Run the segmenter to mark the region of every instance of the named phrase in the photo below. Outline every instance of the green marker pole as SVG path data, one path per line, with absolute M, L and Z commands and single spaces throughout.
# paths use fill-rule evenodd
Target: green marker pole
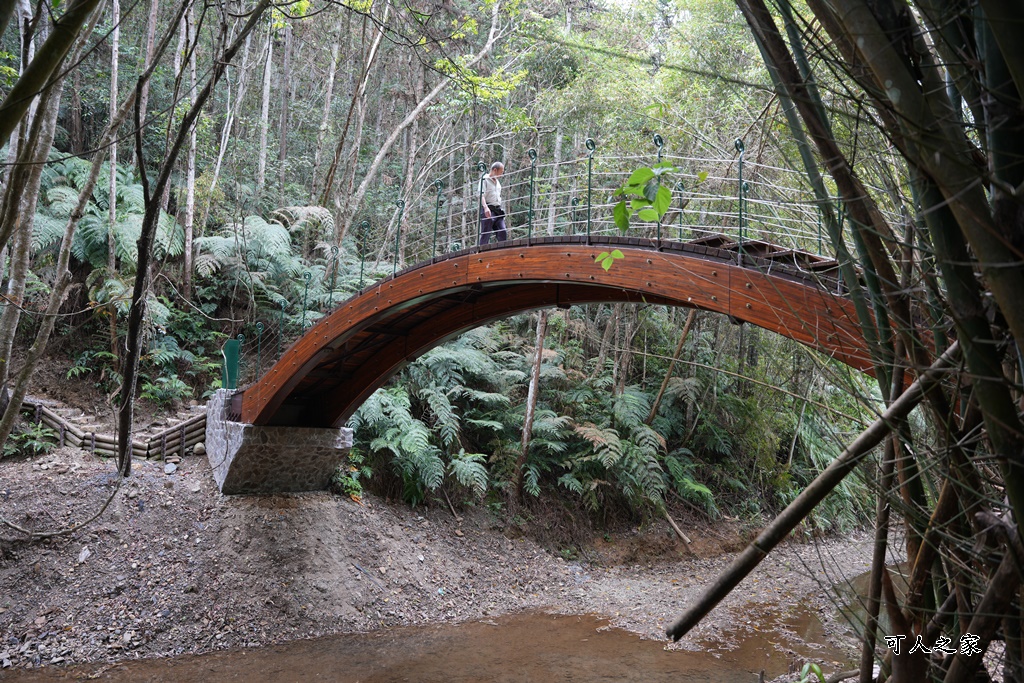
M 589 151 L 588 158 L 588 179 L 587 202 L 587 243 L 589 244 L 590 240 L 592 213 L 592 162 L 593 156 L 596 150 L 596 142 L 591 138 L 587 138 L 585 142 L 586 147 Z
M 398 209 L 398 220 L 396 228 L 396 237 L 393 266 L 393 278 L 397 271 L 397 265 L 399 253 L 402 219 L 405 204 L 404 200 L 400 199 L 395 202 Z
M 738 213 L 739 227 L 738 258 L 738 264 L 742 266 L 743 260 L 744 224 L 744 195 L 743 166 L 745 149 L 743 141 L 737 138 L 734 144 L 735 148 L 739 154 L 738 171 L 739 207 Z
M 437 189 L 437 194 L 435 208 L 435 216 L 433 238 L 433 242 L 431 256 L 432 260 L 436 255 L 436 248 L 439 216 L 439 212 L 442 201 L 442 195 L 444 187 L 443 180 L 437 179 L 434 183 Z
M 530 148 L 528 151 L 528 155 L 531 161 L 530 190 L 529 198 L 528 221 L 528 241 L 532 236 L 532 224 L 534 216 L 534 191 L 537 155 L 536 149 Z

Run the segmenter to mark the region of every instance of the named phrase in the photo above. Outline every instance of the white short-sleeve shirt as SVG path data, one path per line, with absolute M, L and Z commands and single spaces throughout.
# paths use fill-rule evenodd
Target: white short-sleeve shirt
M 483 193 L 484 203 L 491 206 L 501 206 L 501 190 L 502 188 L 499 179 L 488 176 L 483 179 Z

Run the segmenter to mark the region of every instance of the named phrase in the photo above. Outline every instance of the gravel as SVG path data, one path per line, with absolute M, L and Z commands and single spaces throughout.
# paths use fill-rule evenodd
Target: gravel
M 10 529 L 0 529 L 0 667 L 30 667 L 170 656 L 236 647 L 250 647 L 341 632 L 368 631 L 396 625 L 457 622 L 537 608 L 567 614 L 597 613 L 646 638 L 664 639 L 664 628 L 723 571 L 748 534 L 736 521 L 688 528 L 693 547 L 676 540 L 663 522 L 643 529 L 628 528 L 594 537 L 584 549 L 547 548 L 482 506 L 454 514 L 445 506 L 413 509 L 369 496 L 359 502 L 326 493 L 226 497 L 218 493 L 205 458 L 188 456 L 169 472 L 162 463 L 137 461 L 103 517 L 76 534 L 29 542 Z M 858 532 L 842 539 L 784 545 L 674 648 L 727 647 L 755 630 L 788 630 L 787 617 L 810 611 L 824 622 L 827 643 L 849 651 L 850 643 L 833 611 L 836 584 L 868 569 L 870 535 Z M 37 459 L 0 462 L 0 516 L 33 529 L 59 528 L 90 515 L 108 497 L 116 481 L 112 465 L 78 449 L 64 448 Z

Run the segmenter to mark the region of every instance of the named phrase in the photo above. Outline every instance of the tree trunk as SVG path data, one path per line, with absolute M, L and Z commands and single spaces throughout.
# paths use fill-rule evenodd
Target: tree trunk
M 880 442 L 890 434 L 893 426 L 903 420 L 942 379 L 948 369 L 959 358 L 959 347 L 955 343 L 927 370 L 866 429 L 773 520 L 744 551 L 737 556 L 726 571 L 665 632 L 674 640 L 678 640 L 690 630 L 760 563 L 775 546 L 787 537 L 827 494 L 831 492 Z
M 189 134 L 189 144 L 186 160 L 186 191 L 183 221 L 184 236 L 182 294 L 185 300 L 192 301 L 193 257 L 195 225 L 195 195 L 197 140 L 197 127 L 193 126 Z M 197 85 L 196 52 L 193 48 L 189 55 L 190 92 L 195 92 Z M 188 24 L 190 28 L 190 34 L 195 33 L 194 9 L 190 8 L 188 15 Z
M 603 333 L 596 362 L 592 377 L 598 377 L 603 373 L 605 362 L 609 351 L 612 346 L 612 340 L 616 337 L 622 307 L 622 303 L 617 303 L 612 306 L 610 316 Z
M 384 29 L 378 29 L 375 33 L 373 41 L 365 57 L 358 84 L 353 93 L 345 123 L 335 147 L 334 157 L 328 170 L 321 199 L 321 204 L 326 206 L 332 194 L 335 177 L 355 110 L 358 104 L 363 98 L 371 69 L 375 63 L 379 47 L 384 36 Z M 340 242 L 347 230 L 347 225 L 343 224 L 343 218 L 340 214 L 336 219 L 336 241 Z M 386 21 L 390 8 L 390 3 L 386 3 L 382 23 Z M 359 143 L 352 143 L 357 156 Z
M 159 19 L 159 0 L 149 0 L 149 12 L 144 37 L 144 44 L 142 52 L 142 63 L 141 72 L 149 69 L 154 60 L 155 40 L 156 32 Z M 138 103 L 141 113 L 141 120 L 146 121 L 149 91 L 149 80 L 143 84 L 142 92 L 138 96 Z M 135 151 L 133 146 L 132 154 L 133 164 L 138 165 L 139 161 L 135 157 Z
M 553 164 L 548 216 L 547 225 L 547 234 L 552 237 L 555 233 L 556 226 L 557 210 L 559 202 L 558 193 L 558 187 L 561 161 L 562 157 L 562 146 L 564 135 L 560 125 L 555 131 L 555 138 L 553 154 Z
M 675 365 L 679 357 L 690 332 L 692 326 L 697 316 L 697 309 L 690 309 L 673 356 L 658 393 L 652 403 L 651 409 L 645 422 L 649 427 L 656 416 L 663 397 L 673 373 Z
M 376 179 L 376 175 L 384 159 L 389 153 L 394 144 L 403 132 L 444 89 L 451 83 L 451 79 L 445 78 L 417 103 L 413 109 L 392 131 L 382 144 L 354 195 L 342 208 L 342 220 L 343 228 L 340 234 L 344 235 L 370 186 Z M 470 69 L 490 53 L 496 40 L 501 3 L 497 0 L 492 7 L 491 25 L 486 43 L 476 55 L 466 62 L 463 68 Z
M 292 54 L 292 25 L 286 19 L 284 29 L 283 62 L 280 83 L 281 103 L 279 133 L 279 147 L 278 151 L 279 173 L 279 205 L 286 205 L 285 196 L 287 146 L 287 133 L 289 121 L 290 101 L 290 82 L 291 78 L 290 69 Z
M 233 106 L 230 95 L 230 88 L 228 88 L 227 113 L 220 141 L 219 148 L 212 175 L 210 187 L 199 224 L 205 226 L 208 218 L 215 189 L 218 183 L 223 163 L 234 126 L 244 101 L 249 74 L 252 33 L 246 39 L 242 54 L 242 59 L 238 74 L 238 87 Z
M 23 364 L 16 377 L 8 404 L 0 412 L 0 444 L 5 443 L 19 415 L 32 374 L 44 352 L 57 319 L 57 315 L 71 283 L 71 275 L 68 269 L 74 232 L 91 198 L 100 174 L 101 167 L 106 149 L 114 150 L 113 140 L 135 101 L 136 93 L 132 92 L 121 106 L 112 112 L 111 121 L 98 144 L 87 181 L 80 190 L 76 207 L 70 214 L 59 248 L 54 280 L 46 308 L 33 342 L 27 351 Z
M 256 184 L 256 196 L 261 195 L 265 185 L 268 147 L 270 99 L 273 65 L 272 60 L 273 54 L 274 30 L 272 26 L 268 29 L 267 50 L 264 67 L 260 128 L 260 135 Z
M 190 108 L 177 128 L 174 140 L 159 167 L 155 184 L 151 188 L 145 168 L 140 169 L 146 206 L 138 246 L 138 263 L 129 312 L 123 375 L 120 393 L 122 401 L 118 414 L 118 473 L 127 478 L 131 470 L 131 444 L 134 402 L 142 344 L 145 298 L 149 284 L 149 270 L 153 240 L 162 210 L 155 198 L 160 196 L 169 182 L 173 167 L 189 133 L 228 65 L 241 48 L 246 38 L 262 19 L 262 15 L 270 6 L 270 0 L 259 0 L 252 10 L 239 34 L 224 51 L 213 60 L 208 80 L 204 87 L 195 97 Z M 141 129 L 137 126 L 135 142 L 138 155 L 141 161 Z M 136 124 L 140 122 L 140 113 L 136 107 Z M 142 77 L 147 78 L 152 74 L 150 69 Z M 140 81 L 137 91 L 142 87 Z
M 535 348 L 535 355 L 528 392 L 521 442 L 521 450 L 515 467 L 516 485 L 517 496 L 521 501 L 523 493 L 524 473 L 531 438 L 536 406 L 539 394 L 539 385 L 547 323 L 548 311 L 544 309 L 539 312 Z
M 8 303 L 0 316 L 0 387 L 5 386 L 10 376 L 10 362 L 26 289 L 30 261 L 32 234 L 43 168 L 53 142 L 65 78 L 60 76 L 43 94 L 32 120 L 24 122 L 23 130 L 29 131 L 20 144 L 19 164 L 6 190 L 0 227 L 7 233 L 16 236 L 10 254 L 11 266 L 6 295 Z M 71 50 L 72 62 L 78 61 L 90 31 L 98 19 L 97 13 L 89 21 L 88 25 Z
M 31 62 L 0 104 L 0 141 L 9 138 L 35 99 L 50 83 L 51 76 L 58 69 L 77 38 L 82 27 L 89 20 L 100 0 L 72 0 L 64 14 L 55 22 L 46 40 L 39 48 Z M 0 246 L 6 243 L 7 237 L 0 239 Z
M 108 190 L 108 246 L 107 263 L 108 277 L 114 277 L 116 270 L 116 249 L 114 227 L 117 221 L 116 213 L 117 203 L 117 146 L 115 141 L 109 149 L 110 168 Z M 109 113 L 110 121 L 114 121 L 117 113 L 119 67 L 120 7 L 119 0 L 111 0 L 111 18 L 113 26 L 110 36 L 111 48 L 110 109 Z
M 184 62 L 183 58 L 189 46 L 188 25 L 186 14 L 181 14 L 178 20 L 178 46 L 174 54 L 173 69 L 175 74 L 174 89 L 174 101 L 178 101 L 181 89 L 181 84 L 184 72 Z M 166 183 L 159 198 L 159 206 L 162 211 L 167 211 L 170 205 L 171 183 Z M 166 130 L 165 141 L 165 149 L 170 146 L 175 129 L 174 122 L 174 116 L 172 115 Z M 189 2 L 191 0 L 183 0 Z
M 315 203 L 318 199 L 318 193 L 319 175 L 324 146 L 330 122 L 333 98 L 333 93 L 339 57 L 340 44 L 336 39 L 331 46 L 331 59 L 327 76 L 325 98 L 322 119 L 319 127 L 312 171 L 310 202 Z

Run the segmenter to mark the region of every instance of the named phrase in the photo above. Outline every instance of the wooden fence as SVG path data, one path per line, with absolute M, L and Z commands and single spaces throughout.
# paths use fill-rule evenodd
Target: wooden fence
M 58 446 L 70 445 L 83 448 L 102 456 L 116 456 L 117 441 L 115 436 L 84 430 L 69 421 L 41 402 L 27 398 L 23 403 L 22 411 L 32 415 L 31 419 L 36 423 L 41 423 L 58 433 Z M 132 456 L 143 458 L 165 457 L 177 453 L 183 457 L 186 450 L 205 440 L 206 414 L 202 413 L 149 437 L 147 441 L 133 441 L 131 445 Z

